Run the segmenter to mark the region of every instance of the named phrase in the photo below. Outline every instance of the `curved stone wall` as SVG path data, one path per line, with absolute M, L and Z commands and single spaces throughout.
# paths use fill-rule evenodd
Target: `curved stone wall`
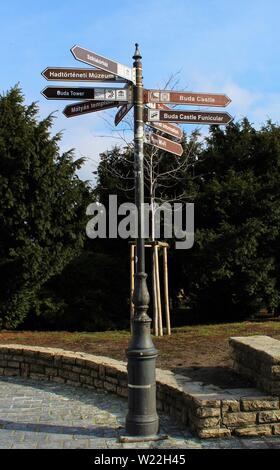
M 158 409 L 172 416 L 185 425 L 190 426 L 191 430 L 201 438 L 216 437 L 228 437 L 233 434 L 240 435 L 263 435 L 280 434 L 279 424 L 274 424 L 279 415 L 279 397 L 264 397 L 259 391 L 252 389 L 238 391 L 228 390 L 222 390 L 217 387 L 204 385 L 199 382 L 193 382 L 190 378 L 157 368 L 157 403 Z M 13 344 L 0 345 L 0 375 L 29 377 L 38 380 L 46 380 L 113 393 L 123 397 L 127 397 L 127 371 L 125 363 L 111 358 L 53 348 L 28 346 Z M 265 423 L 259 419 L 260 414 L 267 414 L 270 421 Z

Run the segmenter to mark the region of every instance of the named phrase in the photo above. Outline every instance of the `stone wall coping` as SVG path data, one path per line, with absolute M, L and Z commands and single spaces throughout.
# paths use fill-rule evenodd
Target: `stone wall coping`
M 254 335 L 256 336 L 242 337 L 230 337 L 229 342 L 230 346 L 234 347 L 243 346 L 247 349 L 248 348 L 253 348 L 256 353 L 266 357 L 270 361 L 275 364 L 280 364 L 280 341 L 271 337 L 263 335 Z
M 4 352 L 5 350 L 20 353 L 24 351 L 34 353 L 32 352 L 45 353 L 49 353 L 50 356 L 57 356 L 82 359 L 102 365 L 113 366 L 121 371 L 126 370 L 126 363 L 115 359 L 104 356 L 94 355 L 82 352 L 76 352 L 63 349 L 59 348 L 46 347 L 36 346 L 32 346 L 16 344 L 0 344 L 0 352 Z

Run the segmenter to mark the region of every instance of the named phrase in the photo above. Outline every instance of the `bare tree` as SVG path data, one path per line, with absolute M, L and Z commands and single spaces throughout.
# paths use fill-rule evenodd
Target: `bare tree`
M 197 161 L 195 155 L 199 142 L 200 132 L 197 130 L 190 135 L 189 140 L 184 134 L 184 152 L 182 157 L 175 155 L 169 155 L 172 160 L 172 164 L 166 170 L 166 153 L 147 143 L 145 145 L 144 174 L 144 182 L 148 197 L 150 209 L 151 232 L 150 239 L 152 250 L 152 283 L 153 305 L 153 318 L 154 334 L 158 334 L 162 335 L 162 327 L 161 310 L 159 288 L 160 290 L 158 270 L 158 252 L 157 250 L 155 228 L 157 213 L 162 203 L 186 202 L 193 199 L 194 195 L 189 192 L 187 188 L 178 193 L 177 189 L 184 180 L 186 174 L 191 167 L 194 172 L 194 167 Z M 133 120 L 132 115 L 130 112 L 122 122 L 122 126 L 121 130 L 113 128 L 112 123 L 112 119 L 106 116 L 101 117 L 109 128 L 111 134 L 121 143 L 124 150 L 122 157 L 127 164 L 128 172 L 121 172 L 109 165 L 106 166 L 106 155 L 103 154 L 103 164 L 110 175 L 116 178 L 116 188 L 126 193 L 134 190 L 134 178 L 132 169 L 133 159 L 126 158 L 127 150 L 133 150 L 132 136 L 133 130 Z M 179 82 L 178 78 L 179 72 L 170 76 L 166 82 L 164 89 L 175 89 Z M 161 131 L 153 129 L 154 133 L 161 135 Z M 148 125 L 145 132 L 151 132 Z M 171 198 L 167 193 L 173 191 Z M 107 135 L 97 136 L 100 137 L 110 137 Z M 130 184 L 124 185 L 124 181 Z

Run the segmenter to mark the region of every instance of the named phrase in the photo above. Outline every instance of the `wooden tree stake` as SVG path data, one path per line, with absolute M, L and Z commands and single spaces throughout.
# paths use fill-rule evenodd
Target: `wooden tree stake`
M 156 249 L 155 244 L 152 248 L 152 277 L 153 275 L 152 284 L 153 304 L 153 332 L 155 336 L 158 336 L 158 306 L 157 291 L 156 270 Z
M 158 322 L 159 332 L 159 336 L 163 336 L 162 314 L 161 301 L 160 279 L 159 274 L 159 270 L 158 251 L 158 247 L 159 246 L 155 245 L 155 258 L 156 264 L 155 262 L 156 270 L 156 281 L 157 295 L 158 315 Z
M 167 335 L 171 335 L 170 314 L 169 305 L 169 301 L 168 280 L 168 266 L 167 247 L 163 246 L 163 255 L 164 275 L 164 301 L 165 309 L 166 321 L 166 325 Z

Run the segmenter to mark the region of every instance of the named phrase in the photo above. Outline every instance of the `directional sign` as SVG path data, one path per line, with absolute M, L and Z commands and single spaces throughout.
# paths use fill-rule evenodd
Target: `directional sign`
M 116 76 L 111 73 L 103 71 L 91 69 L 68 68 L 56 67 L 47 67 L 42 73 L 43 77 L 50 81 L 71 81 L 110 82 L 118 82 L 120 83 L 127 81 Z
M 188 105 L 192 105 L 220 107 L 224 107 L 228 105 L 231 101 L 227 95 L 221 94 L 198 93 L 190 92 L 177 92 L 165 90 L 144 90 L 144 102 L 149 103 L 172 103 Z
M 174 109 L 162 103 L 147 103 L 147 106 L 152 109 L 156 109 L 169 110 Z
M 114 101 L 84 101 L 86 102 L 81 102 L 69 105 L 68 105 L 64 108 L 63 113 L 67 118 L 85 114 L 102 110 L 118 106 L 120 102 Z
M 215 124 L 228 124 L 233 118 L 228 113 L 214 112 L 187 111 L 163 110 L 153 110 L 147 109 L 145 113 L 145 121 L 156 122 L 160 121 L 175 122 L 187 123 L 194 124 L 206 124 L 210 125 Z
M 162 132 L 177 138 L 180 140 L 182 139 L 183 133 L 183 132 L 179 127 L 169 123 L 161 122 L 147 122 L 147 124 L 153 128 L 154 128 L 161 131 Z
M 103 70 L 130 81 L 135 82 L 133 75 L 133 69 L 125 65 L 116 62 L 99 55 L 91 51 L 77 45 L 76 45 L 71 48 L 72 55 L 74 55 L 75 59 Z
M 177 143 L 166 138 L 153 133 L 146 135 L 146 143 L 148 143 L 168 152 L 181 156 L 183 152 L 183 148 L 182 148 L 181 144 Z
M 61 99 L 65 100 L 86 99 L 91 99 L 99 101 L 122 101 L 126 102 L 130 100 L 131 93 L 129 89 L 111 88 L 98 88 L 76 87 L 46 87 L 41 93 L 48 99 Z
M 129 104 L 129 103 L 121 106 L 121 107 L 118 111 L 115 117 L 115 126 L 117 126 L 128 113 L 133 106 L 133 104 Z
M 183 136 L 183 132 L 180 127 L 174 124 L 158 122 L 153 122 L 151 123 L 147 122 L 148 125 L 167 134 L 177 138 L 181 140 Z M 161 103 L 147 103 L 148 107 L 155 109 L 171 110 L 171 108 Z

